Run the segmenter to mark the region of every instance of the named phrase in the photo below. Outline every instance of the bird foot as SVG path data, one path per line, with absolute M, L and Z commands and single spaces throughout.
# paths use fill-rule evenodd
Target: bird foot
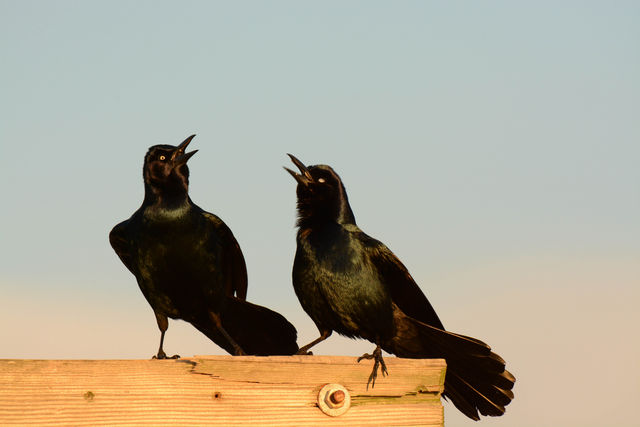
M 370 383 L 372 388 L 374 388 L 378 369 L 380 366 L 380 370 L 383 376 L 387 376 L 388 372 L 387 368 L 382 356 L 382 351 L 378 345 L 372 354 L 365 353 L 357 359 L 358 364 L 362 359 L 374 359 L 375 362 L 367 383 L 367 391 Z
M 178 355 L 177 354 L 170 357 L 167 356 L 164 352 L 165 351 L 160 351 L 162 352 L 158 352 L 158 354 L 152 356 L 152 360 L 157 359 L 157 360 L 170 359 L 178 359 L 181 357 Z
M 314 342 L 311 343 L 300 348 L 295 354 L 298 355 L 313 355 L 313 353 L 311 351 L 307 351 L 316 343 Z

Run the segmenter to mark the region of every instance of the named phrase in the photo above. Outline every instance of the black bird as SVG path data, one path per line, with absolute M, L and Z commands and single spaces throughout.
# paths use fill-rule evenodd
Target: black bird
M 379 366 L 383 375 L 387 374 L 381 350 L 406 358 L 444 358 L 447 362 L 444 395 L 465 415 L 475 420 L 479 419 L 478 410 L 482 415 L 501 416 L 514 396 L 511 390 L 515 382 L 514 376 L 505 369 L 505 362 L 485 343 L 477 339 L 445 331 L 443 325 L 429 302 L 400 260 L 381 242 L 369 236 L 357 227 L 342 180 L 331 167 L 324 165 L 307 167 L 294 156 L 288 155 L 301 173 L 285 168 L 297 181 L 297 201 L 298 221 L 297 246 L 292 275 L 295 292 L 303 308 L 315 323 L 321 336 L 299 350 L 303 355 L 314 345 L 328 338 L 333 331 L 351 338 L 363 338 L 377 345 L 372 355 L 366 354 L 358 359 L 374 359 L 375 363 L 367 385 L 374 386 Z
M 184 152 L 195 135 L 191 135 L 178 146 L 158 145 L 150 147 L 144 159 L 143 172 L 145 195 L 142 205 L 131 217 L 115 226 L 109 236 L 110 243 L 124 264 L 134 275 L 143 294 L 153 309 L 161 333 L 159 349 L 155 358 L 167 358 L 163 348 L 164 335 L 168 327 L 168 317 L 187 321 L 228 352 L 235 355 L 247 354 L 258 355 L 287 355 L 297 352 L 296 330 L 283 316 L 266 308 L 245 301 L 247 290 L 247 275 L 244 257 L 232 232 L 219 217 L 203 210 L 192 202 L 188 194 L 189 170 L 186 163 L 198 151 Z

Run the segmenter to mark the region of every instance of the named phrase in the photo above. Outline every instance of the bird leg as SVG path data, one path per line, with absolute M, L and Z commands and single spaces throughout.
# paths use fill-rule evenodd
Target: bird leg
M 383 376 L 387 376 L 388 372 L 384 361 L 382 357 L 382 353 L 381 348 L 378 343 L 375 349 L 372 354 L 365 353 L 357 359 L 358 364 L 362 359 L 374 359 L 375 361 L 373 368 L 368 380 L 367 385 L 367 391 L 370 383 L 371 383 L 371 387 L 374 388 L 377 375 L 378 368 L 380 365 L 380 369 Z
M 154 313 L 156 317 L 157 323 L 161 333 L 160 343 L 158 353 L 151 358 L 154 359 L 168 359 L 165 352 L 163 350 L 163 344 L 165 333 L 168 328 L 168 318 L 164 315 L 159 313 L 154 310 Z M 177 359 L 181 357 L 179 355 L 175 355 L 169 358 L 172 359 Z
M 234 348 L 234 355 L 236 356 L 247 355 L 244 351 L 236 342 L 227 332 L 223 327 L 220 317 L 217 313 L 209 312 L 209 315 L 220 332 Z
M 315 340 L 299 349 L 296 353 L 296 355 L 311 355 L 314 353 L 307 351 L 311 348 L 317 344 L 325 340 L 332 334 L 332 330 L 326 330 L 321 332 L 321 336 L 316 339 Z

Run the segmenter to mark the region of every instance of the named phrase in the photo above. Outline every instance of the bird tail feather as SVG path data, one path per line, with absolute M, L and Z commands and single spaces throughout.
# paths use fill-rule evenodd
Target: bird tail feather
M 291 355 L 296 353 L 298 349 L 297 341 L 297 332 L 294 326 L 278 313 L 267 308 L 233 297 L 227 297 L 219 315 L 221 319 L 222 326 L 228 334 L 242 349 L 248 355 L 266 356 L 271 355 Z M 197 319 L 193 323 L 195 327 L 228 352 L 234 355 L 234 348 L 209 317 Z
M 514 397 L 512 390 L 516 378 L 505 367 L 505 362 L 500 356 L 493 352 L 487 344 L 477 339 L 436 328 L 404 315 L 399 309 L 394 312 L 397 332 L 385 350 L 400 357 L 413 358 L 445 358 L 447 363 L 447 371 L 443 396 L 449 399 L 457 408 L 471 419 L 479 420 L 478 412 L 486 416 L 499 416 L 505 413 L 505 406 L 509 404 Z

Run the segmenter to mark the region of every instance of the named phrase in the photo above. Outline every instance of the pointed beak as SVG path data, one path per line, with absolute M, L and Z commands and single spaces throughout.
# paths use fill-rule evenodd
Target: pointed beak
M 185 139 L 177 148 L 173 155 L 173 159 L 174 167 L 184 164 L 199 150 L 195 150 L 185 154 L 185 149 L 190 143 L 196 135 L 194 134 Z
M 182 152 L 184 152 L 186 148 L 190 143 L 196 135 L 194 134 L 185 139 L 178 147 L 178 150 Z
M 306 186 L 310 183 L 314 181 L 312 176 L 308 169 L 301 161 L 291 154 L 287 154 L 300 171 L 300 175 L 289 168 L 285 167 L 284 168 L 287 172 L 292 175 L 295 180 L 300 184 Z

